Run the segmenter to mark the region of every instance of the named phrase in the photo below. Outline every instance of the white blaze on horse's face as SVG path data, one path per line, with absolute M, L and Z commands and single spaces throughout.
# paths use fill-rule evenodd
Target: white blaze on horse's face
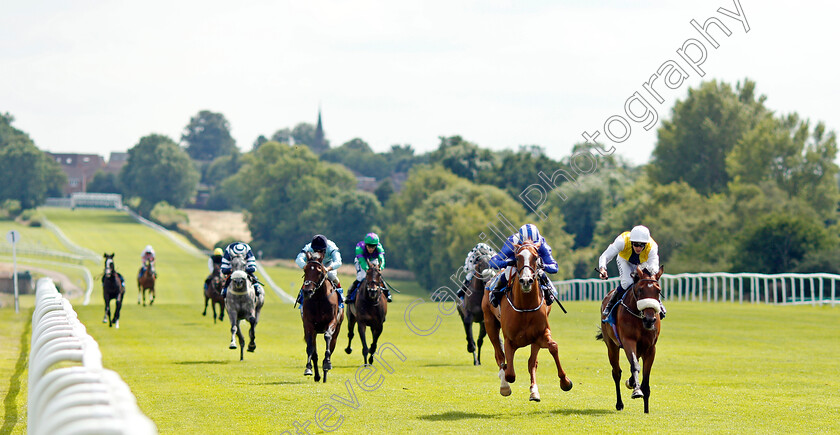
M 521 249 L 520 254 L 523 259 L 523 267 L 520 269 L 519 278 L 521 289 L 523 293 L 527 293 L 531 291 L 535 278 L 533 269 L 529 266 L 532 262 L 532 257 L 533 255 L 531 251 L 527 249 Z

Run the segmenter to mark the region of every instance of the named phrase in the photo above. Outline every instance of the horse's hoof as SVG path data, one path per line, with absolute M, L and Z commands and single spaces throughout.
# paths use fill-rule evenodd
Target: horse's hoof
M 332 366 L 330 361 L 327 361 L 323 363 L 323 371 L 326 372 L 332 369 Z
M 201 314 L 204 316 L 206 316 L 206 312 L 205 312 Z
M 232 343 L 229 345 L 229 349 L 234 350 L 237 348 L 236 344 Z
M 475 352 L 475 345 L 471 343 L 468 343 L 467 350 L 468 353 L 472 353 Z
M 371 355 L 368 360 L 368 362 L 371 366 L 372 365 L 374 361 L 374 357 L 375 356 Z
M 347 354 L 351 354 L 352 352 L 352 348 L 348 347 L 344 349 Z
M 630 380 L 629 379 L 625 381 L 625 385 L 627 389 L 634 389 L 634 386 L 630 384 Z
M 511 387 L 509 386 L 502 386 L 504 387 L 500 387 L 500 393 L 501 395 L 506 397 L 511 395 L 512 391 Z
M 119 324 L 118 320 L 115 324 L 115 328 L 118 329 L 119 329 Z
M 573 383 L 570 379 L 566 378 L 563 380 L 561 380 L 561 389 L 564 391 L 570 391 L 573 387 Z
M 541 399 L 540 399 L 539 395 L 537 395 L 531 394 L 529 401 L 540 402 Z
M 312 369 L 308 368 L 306 370 L 305 368 L 304 376 L 312 376 L 313 374 L 313 373 Z
M 644 395 L 640 389 L 634 389 L 634 390 L 631 396 L 632 399 L 636 399 L 644 397 Z
M 623 410 L 624 406 L 623 403 L 617 403 L 615 407 L 617 411 L 619 411 Z
M 256 348 L 256 344 L 254 343 L 250 343 L 247 349 L 248 352 L 254 352 Z

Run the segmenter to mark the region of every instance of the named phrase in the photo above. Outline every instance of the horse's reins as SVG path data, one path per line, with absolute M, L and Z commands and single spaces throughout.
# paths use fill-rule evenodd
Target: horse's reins
M 639 284 L 643 282 L 649 282 L 658 283 L 657 279 L 646 278 L 644 279 L 640 279 L 633 285 L 632 292 L 634 298 L 638 303 L 639 298 L 636 293 L 639 288 Z M 638 314 L 631 310 L 629 306 L 625 304 L 623 296 L 620 302 L 623 307 L 631 314 L 636 317 L 640 319 L 644 319 L 641 310 Z M 631 293 L 629 290 L 627 293 Z M 660 292 L 662 290 L 657 290 Z
M 328 274 L 323 264 L 315 260 L 310 260 L 309 263 L 315 263 L 321 270 L 323 276 L 316 286 L 314 281 L 304 279 L 303 286 L 307 286 L 309 284 L 315 285 L 314 288 L 313 292 L 318 289 L 322 287 L 326 279 Z
M 514 305 L 510 298 L 510 292 L 506 292 L 506 297 L 510 305 L 513 310 L 520 313 L 529 312 L 533 312 L 538 310 L 542 307 L 545 302 L 545 299 L 539 286 L 539 277 L 537 271 L 531 266 L 526 264 L 521 268 L 516 269 L 517 276 L 521 276 L 521 274 L 526 268 L 531 269 L 535 276 L 535 280 L 539 291 L 540 303 L 537 307 L 529 309 L 520 309 L 514 306 Z M 532 244 L 523 244 L 516 250 L 515 255 L 518 255 L 521 250 L 529 246 L 536 246 Z

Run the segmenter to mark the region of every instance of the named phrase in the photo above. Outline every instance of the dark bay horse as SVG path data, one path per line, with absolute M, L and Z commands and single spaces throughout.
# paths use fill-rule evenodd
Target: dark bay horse
M 348 305 L 348 344 L 345 350 L 349 355 L 352 351 L 351 344 L 354 334 L 353 329 L 354 325 L 357 321 L 359 336 L 362 346 L 363 364 L 373 364 L 373 356 L 376 352 L 378 340 L 382 332 L 387 313 L 387 299 L 383 292 L 384 284 L 382 280 L 378 262 L 372 261 L 367 271 L 365 280 L 359 284 L 355 301 Z M 369 349 L 366 340 L 366 329 L 369 325 L 373 335 L 372 343 Z
M 114 326 L 119 329 L 119 319 L 125 288 L 122 282 L 122 276 L 115 270 L 114 257 L 114 253 L 110 254 L 104 253 L 104 270 L 102 279 L 103 289 L 103 294 L 105 306 L 105 314 L 102 323 L 109 322 L 109 327 Z M 113 298 L 115 301 L 115 309 L 113 317 L 111 315 L 110 302 Z
M 458 306 L 458 311 L 464 325 L 467 343 L 467 352 L 472 353 L 474 360 L 474 365 L 481 365 L 480 355 L 481 349 L 486 332 L 484 314 L 482 307 L 482 301 L 484 297 L 486 283 L 482 276 L 482 272 L 489 269 L 489 261 L 491 257 L 488 255 L 482 255 L 476 261 L 475 268 L 464 298 L 463 303 Z M 473 323 L 479 323 L 479 334 L 477 342 L 477 348 L 473 336 Z
M 155 290 L 155 283 L 156 279 L 153 271 L 151 262 L 150 260 L 146 260 L 143 267 L 141 268 L 142 274 L 138 274 L 138 304 L 141 304 L 141 294 L 142 296 L 142 302 L 143 306 L 146 306 L 146 290 L 149 290 L 150 299 L 149 306 L 154 303 L 156 293 Z
M 238 338 L 240 351 L 240 361 L 244 360 L 244 337 L 239 326 L 240 320 L 245 319 L 250 323 L 248 352 L 254 352 L 256 347 L 255 340 L 255 328 L 259 320 L 260 312 L 264 302 L 264 294 L 258 297 L 248 275 L 245 271 L 245 260 L 240 257 L 234 257 L 231 261 L 231 278 L 224 302 L 231 325 L 231 341 L 229 345 L 229 349 L 237 349 L 236 338 Z
M 220 272 L 220 266 L 214 263 L 214 269 L 210 276 L 206 280 L 207 285 L 204 289 L 205 304 L 204 309 L 203 316 L 206 316 L 208 304 L 209 301 L 213 311 L 213 319 L 215 325 L 217 316 L 216 305 L 219 305 L 218 321 L 223 321 L 225 309 L 225 299 L 221 294 L 222 288 L 224 282 Z
M 344 315 L 343 310 L 339 307 L 340 295 L 334 288 L 327 276 L 327 272 L 322 263 L 322 259 L 319 254 L 307 253 L 307 263 L 304 267 L 303 282 L 301 290 L 303 294 L 303 301 L 301 311 L 306 345 L 307 361 L 304 376 L 312 375 L 314 362 L 314 378 L 316 382 L 320 381 L 320 374 L 318 370 L 316 339 L 317 334 L 324 334 L 325 346 L 325 355 L 322 366 L 323 372 L 323 383 L 327 378 L 327 372 L 332 369 L 331 360 L 337 341 Z
M 555 361 L 562 390 L 567 392 L 573 387 L 573 383 L 566 375 L 560 364 L 557 344 L 552 338 L 548 320 L 550 306 L 546 304 L 538 280 L 537 269 L 539 245 L 527 242 L 516 246 L 515 251 L 516 260 L 515 269 L 508 279 L 510 290 L 502 300 L 498 308 L 493 308 L 489 302 L 489 298 L 485 296 L 482 302 L 488 338 L 494 346 L 496 361 L 500 369 L 499 376 L 501 381 L 500 394 L 507 396 L 511 394 L 510 383 L 514 382 L 516 377 L 513 364 L 515 351 L 519 348 L 531 345 L 531 352 L 528 364 L 531 381 L 530 392 L 530 400 L 539 402 L 540 398 L 536 382 L 537 357 L 540 348 L 548 348 Z M 504 335 L 504 351 L 500 347 L 499 334 L 500 327 Z
M 602 322 L 601 331 L 595 338 L 603 340 L 606 344 L 616 390 L 616 410 L 622 410 L 624 406 L 621 398 L 620 389 L 621 370 L 619 362 L 619 348 L 623 347 L 630 364 L 631 375 L 625 383 L 626 387 L 633 390 L 631 398 L 635 399 L 640 397 L 644 399 L 644 412 L 649 413 L 650 381 L 650 373 L 656 354 L 656 344 L 661 330 L 660 307 L 661 288 L 658 280 L 664 272 L 664 266 L 654 275 L 649 275 L 638 267 L 636 271 L 638 279 L 631 289 L 626 291 L 620 302 L 616 305 L 616 332 L 607 322 Z M 612 294 L 610 291 L 602 302 L 601 311 L 605 308 Z M 640 384 L 638 379 L 640 370 L 639 357 L 643 362 L 643 376 Z

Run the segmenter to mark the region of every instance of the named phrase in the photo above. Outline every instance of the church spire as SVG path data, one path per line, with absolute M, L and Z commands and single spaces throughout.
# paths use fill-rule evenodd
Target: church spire
M 315 134 L 313 147 L 312 147 L 315 152 L 319 154 L 327 150 L 329 147 L 328 143 L 326 142 L 322 124 L 321 109 L 319 105 L 318 114 L 318 119 Z

